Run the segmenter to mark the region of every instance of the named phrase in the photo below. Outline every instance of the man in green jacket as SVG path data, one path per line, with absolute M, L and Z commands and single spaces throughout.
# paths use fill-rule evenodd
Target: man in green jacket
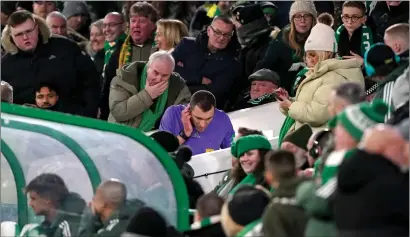
M 58 237 L 68 237 L 75 236 L 81 220 L 81 214 L 85 207 L 85 201 L 77 194 L 69 192 L 62 178 L 54 174 L 46 173 L 38 176 L 31 181 L 27 186 L 25 190 L 29 197 L 29 204 L 36 216 L 44 216 L 44 221 L 39 225 L 33 224 L 29 224 L 24 227 L 21 233 L 21 236 L 35 236 Z
M 108 118 L 109 122 L 124 124 L 135 128 L 139 128 L 145 132 L 152 130 L 160 119 L 167 108 L 172 105 L 185 104 L 190 101 L 191 94 L 183 78 L 174 72 L 175 62 L 171 54 L 163 51 L 159 51 L 150 56 L 148 63 L 136 62 L 124 65 L 122 68 L 117 70 L 117 74 L 113 79 L 110 87 L 109 102 L 110 114 Z
M 82 221 L 78 236 L 83 237 L 119 237 L 125 231 L 132 216 L 135 213 L 136 209 L 130 207 L 126 201 L 126 188 L 124 184 L 117 180 L 112 179 L 107 181 L 106 181 L 99 186 L 90 204 L 90 209 L 91 213 L 86 213 L 84 218 Z

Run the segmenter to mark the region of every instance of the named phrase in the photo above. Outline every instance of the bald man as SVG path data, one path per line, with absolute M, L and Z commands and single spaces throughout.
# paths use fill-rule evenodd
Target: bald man
M 104 17 L 103 24 L 103 32 L 105 37 L 105 41 L 112 42 L 116 41 L 121 34 L 124 34 L 125 28 L 126 26 L 124 18 L 120 13 L 116 12 L 110 12 Z
M 74 41 L 80 45 L 81 46 L 87 43 L 87 39 L 72 29 L 67 27 L 67 20 L 65 16 L 61 13 L 57 11 L 53 11 L 47 15 L 46 22 L 47 25 L 50 29 L 53 34 L 64 36 Z
M 393 51 L 402 58 L 408 58 L 409 56 L 409 24 L 404 23 L 401 23 L 393 25 L 386 29 L 384 36 L 384 40 L 385 44 L 392 48 Z
M 102 225 L 96 225 L 94 221 L 89 221 L 86 227 L 83 227 L 80 231 L 79 236 L 91 236 L 95 237 L 116 236 L 120 236 L 125 230 L 131 217 L 126 211 L 125 205 L 127 193 L 125 185 L 120 181 L 115 179 L 111 179 L 104 182 L 98 187 L 94 196 L 89 205 L 90 208 L 95 220 L 101 221 Z

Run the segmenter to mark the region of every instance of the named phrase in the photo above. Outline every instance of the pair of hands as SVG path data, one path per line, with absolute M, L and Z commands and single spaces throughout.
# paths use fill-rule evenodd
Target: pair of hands
M 354 58 L 359 61 L 362 66 L 364 64 L 364 60 L 360 55 L 353 53 L 355 52 L 350 51 L 350 54 L 353 56 L 344 56 L 341 58 L 346 59 L 350 59 Z
M 145 89 L 152 99 L 153 100 L 160 96 L 168 87 L 168 81 L 165 81 L 158 83 L 154 85 L 150 86 L 149 83 L 146 84 Z
M 278 89 L 274 91 L 276 93 L 280 108 L 281 108 L 286 111 L 288 110 L 292 103 L 292 101 L 290 101 L 288 92 L 284 89 L 282 88 L 278 88 Z

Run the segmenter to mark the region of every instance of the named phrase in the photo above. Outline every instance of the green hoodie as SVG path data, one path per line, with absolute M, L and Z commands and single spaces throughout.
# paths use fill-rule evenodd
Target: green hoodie
M 62 202 L 60 207 L 55 218 L 50 222 L 44 221 L 39 225 L 28 224 L 31 226 L 22 230 L 21 236 L 27 236 L 27 237 L 40 235 L 44 235 L 48 237 L 68 237 L 75 236 L 79 227 L 81 218 L 81 214 L 86 206 L 85 202 L 78 194 L 74 193 L 70 193 Z
M 127 201 L 125 205 L 119 210 L 113 213 L 107 221 L 101 222 L 99 216 L 93 216 L 89 209 L 87 209 L 81 222 L 81 226 L 77 236 L 82 237 L 120 237 L 127 227 L 131 218 L 135 215 L 136 211 L 145 204 L 141 201 L 137 199 Z

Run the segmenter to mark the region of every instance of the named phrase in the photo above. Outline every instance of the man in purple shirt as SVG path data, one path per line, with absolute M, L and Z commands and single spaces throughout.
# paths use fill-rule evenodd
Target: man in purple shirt
M 178 138 L 180 145 L 186 145 L 191 148 L 194 155 L 230 147 L 234 133 L 233 127 L 229 117 L 223 111 L 216 109 L 216 100 L 213 94 L 208 91 L 200 90 L 193 94 L 188 106 L 182 105 L 175 105 L 168 108 L 163 115 L 160 125 L 160 130 L 171 132 Z

